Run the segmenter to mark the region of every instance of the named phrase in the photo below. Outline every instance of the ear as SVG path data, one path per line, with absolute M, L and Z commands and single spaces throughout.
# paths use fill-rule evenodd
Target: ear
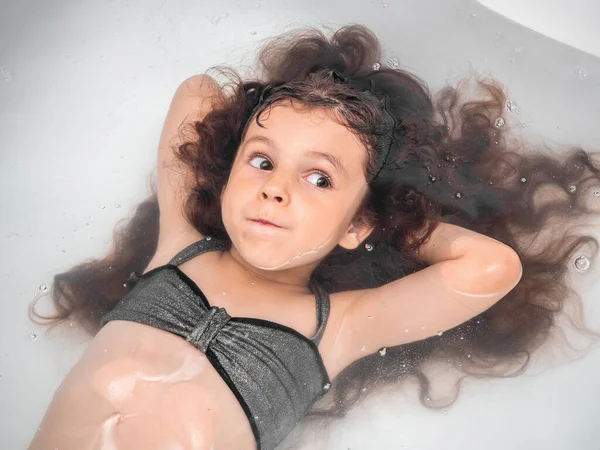
M 353 224 L 351 223 L 348 228 L 344 235 L 340 239 L 338 245 L 348 250 L 357 248 L 371 233 L 374 229 L 374 227 L 363 224 Z

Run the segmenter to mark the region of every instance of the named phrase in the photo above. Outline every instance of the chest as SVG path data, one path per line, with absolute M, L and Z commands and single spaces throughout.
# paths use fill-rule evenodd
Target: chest
M 178 267 L 203 293 L 211 306 L 224 308 L 231 317 L 257 319 L 263 320 L 292 329 L 307 338 L 313 337 L 318 329 L 317 300 L 313 293 L 283 294 L 277 289 L 263 287 L 259 283 L 242 276 L 237 276 L 219 265 L 219 255 L 215 252 L 202 254 Z M 339 333 L 347 303 L 344 293 L 329 295 L 329 314 L 324 326 L 323 335 L 317 347 L 331 381 L 343 368 L 343 362 L 346 358 L 341 354 L 342 344 Z

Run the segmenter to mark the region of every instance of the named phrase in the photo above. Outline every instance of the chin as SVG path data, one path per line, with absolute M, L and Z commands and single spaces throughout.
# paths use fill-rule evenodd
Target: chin
M 276 270 L 289 268 L 293 265 L 289 263 L 285 264 L 290 260 L 293 259 L 293 256 L 287 257 L 283 256 L 281 245 L 276 245 L 273 243 L 263 242 L 249 243 L 245 242 L 236 248 L 242 258 L 249 264 L 261 270 Z

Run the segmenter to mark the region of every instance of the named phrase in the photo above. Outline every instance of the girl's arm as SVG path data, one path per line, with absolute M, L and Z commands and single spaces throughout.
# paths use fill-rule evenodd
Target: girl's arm
M 431 266 L 378 288 L 340 293 L 346 297 L 346 310 L 335 345 L 347 359 L 339 364 L 346 365 L 383 347 L 389 347 L 424 339 L 448 330 L 468 320 L 489 308 L 514 288 L 522 276 L 522 267 L 518 256 L 514 250 L 500 242 L 475 232 L 448 223 L 440 223 L 429 239 L 419 250 L 420 257 Z

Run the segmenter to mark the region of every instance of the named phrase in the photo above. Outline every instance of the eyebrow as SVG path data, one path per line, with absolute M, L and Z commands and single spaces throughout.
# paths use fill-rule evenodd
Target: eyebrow
M 339 158 L 329 153 L 321 151 L 315 150 L 311 150 L 306 153 L 307 156 L 312 157 L 323 159 L 327 161 L 339 172 L 347 177 L 348 173 Z M 265 136 L 259 135 L 255 135 L 247 140 L 244 145 L 245 146 L 255 141 L 264 143 L 277 150 L 278 148 L 273 141 L 269 138 Z

